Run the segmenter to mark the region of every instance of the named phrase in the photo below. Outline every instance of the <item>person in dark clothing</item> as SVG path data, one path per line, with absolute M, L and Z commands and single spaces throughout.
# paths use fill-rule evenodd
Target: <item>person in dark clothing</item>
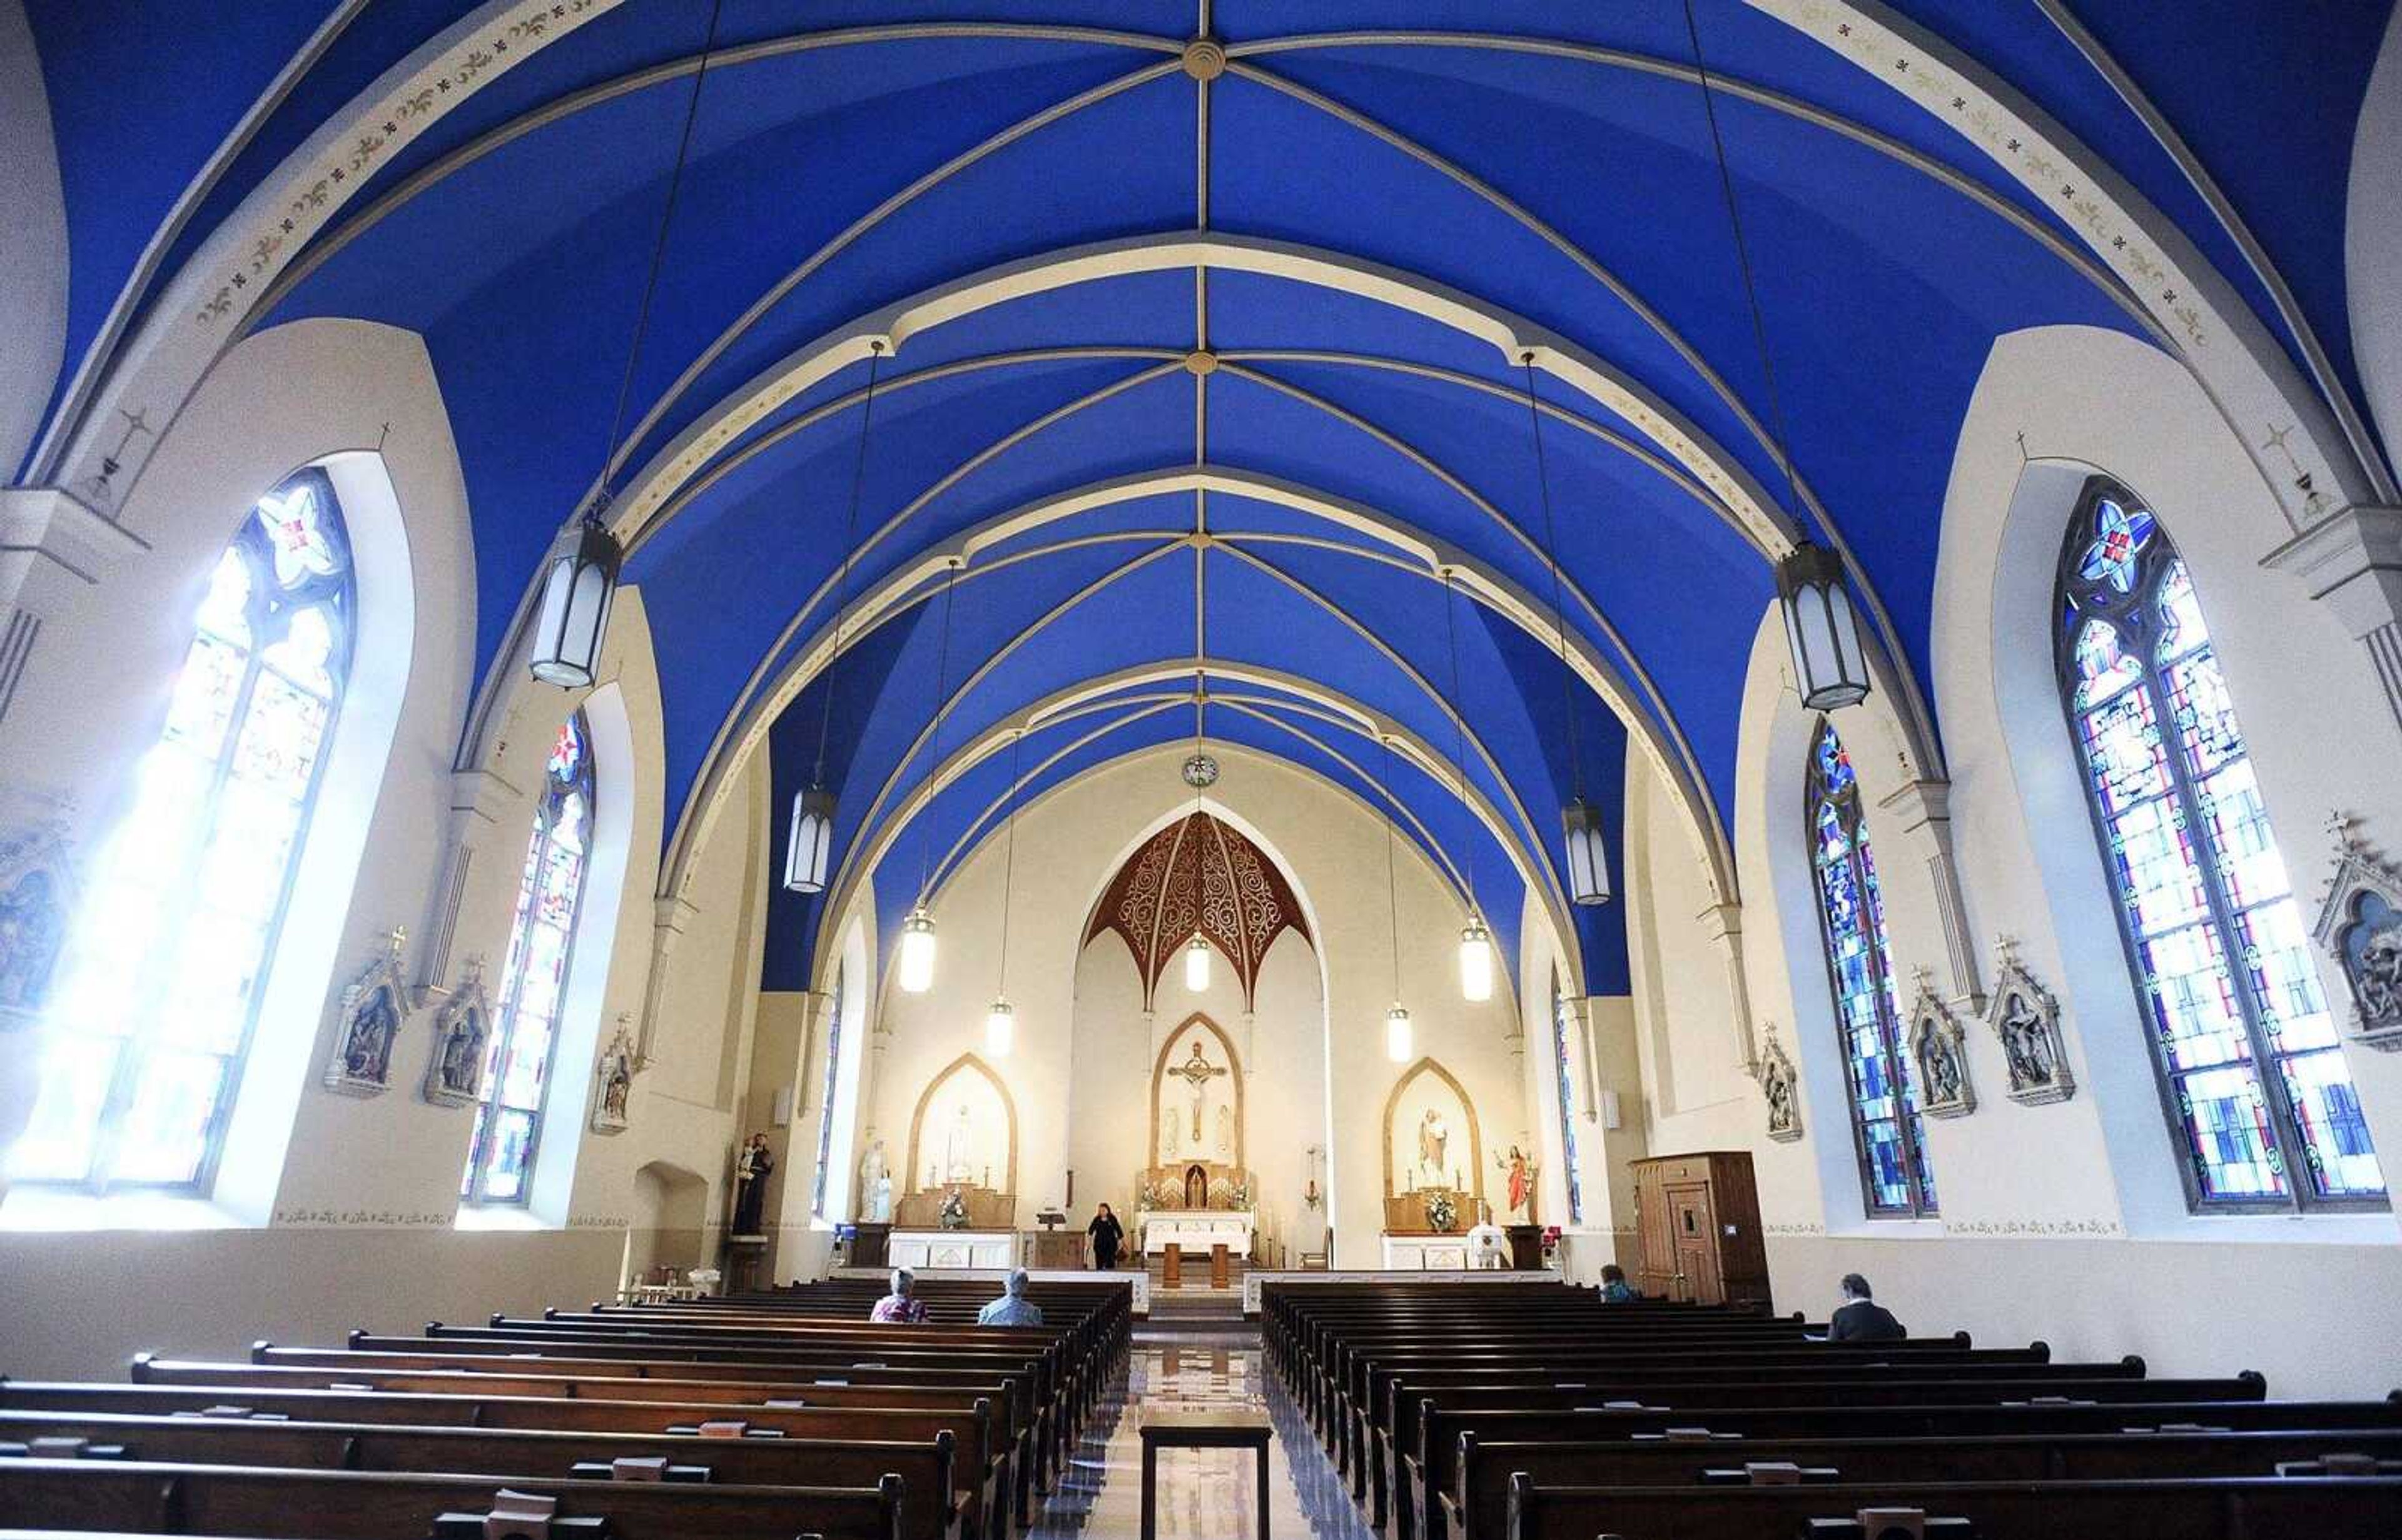
M 1901 1323 L 1888 1311 L 1873 1301 L 1870 1284 L 1858 1273 L 1846 1273 L 1839 1283 L 1845 1302 L 1831 1315 L 1827 1341 L 1873 1342 L 1901 1341 L 1909 1335 Z
M 1605 1265 L 1601 1271 L 1600 1300 L 1606 1303 L 1633 1302 L 1639 1300 L 1640 1297 L 1627 1282 L 1622 1269 L 1614 1263 Z
M 1106 1271 L 1115 1268 L 1118 1251 L 1124 1237 L 1124 1229 L 1112 1214 L 1109 1205 L 1105 1203 L 1098 1205 L 1097 1214 L 1087 1228 L 1093 1245 L 1096 1268 Z

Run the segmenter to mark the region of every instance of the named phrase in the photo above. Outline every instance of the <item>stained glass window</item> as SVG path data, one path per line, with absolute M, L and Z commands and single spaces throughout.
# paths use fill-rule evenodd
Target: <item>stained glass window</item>
M 2064 542 L 2060 569 L 2058 653 L 2063 696 L 2148 1026 L 2171 1123 L 2186 1154 L 2189 1198 L 2202 1209 L 2383 1204 L 2385 1187 L 2234 711 L 2189 572 L 2158 519 L 2126 490 L 2098 478 L 2088 489 Z
M 820 1218 L 826 1216 L 835 1118 L 835 1104 L 840 1066 L 842 1013 L 847 983 L 847 963 L 838 965 L 832 993 L 826 1008 L 827 1034 L 826 1064 L 822 1087 L 816 1170 L 812 1198 L 812 1214 Z
M 1869 1215 L 1896 1217 L 1935 1214 L 1938 1205 L 1917 1094 L 1902 1046 L 1900 1011 L 1882 897 L 1855 771 L 1830 722 L 1820 720 L 1808 766 L 1806 804 L 1825 948 L 1846 1066 L 1855 1136 Z
M 523 1205 L 531 1197 L 531 1180 L 590 852 L 595 777 L 588 725 L 580 710 L 561 725 L 545 766 L 544 787 L 524 866 L 498 1000 L 496 1026 L 488 1046 L 482 1093 L 460 1197 L 466 1203 Z
M 99 850 L 44 1009 L 41 1089 L 33 1119 L 11 1158 L 12 1181 L 84 1188 L 207 1192 L 232 1107 L 348 671 L 355 599 L 347 532 L 329 481 L 315 470 L 298 474 L 257 502 L 212 571 L 195 614 L 195 635 L 168 698 L 162 733 L 133 773 L 131 805 Z
M 1568 1046 L 1572 1008 L 1553 977 L 1553 1017 L 1558 1113 L 1560 1124 L 1563 1168 L 1570 1223 L 1582 1223 L 1582 1206 L 1578 1146 L 1573 1122 L 1573 1097 Z

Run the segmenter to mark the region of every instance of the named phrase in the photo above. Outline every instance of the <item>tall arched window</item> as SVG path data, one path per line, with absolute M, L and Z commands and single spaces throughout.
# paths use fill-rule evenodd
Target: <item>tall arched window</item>
M 531 1178 L 591 848 L 595 777 L 588 724 L 580 710 L 562 724 L 545 764 L 544 787 L 522 874 L 475 1130 L 460 1195 L 468 1203 L 523 1204 L 530 1200 Z
M 2270 823 L 2188 570 L 2153 515 L 2124 488 L 2096 477 L 2083 496 L 2061 554 L 2056 653 L 2064 708 L 2087 773 L 2088 799 L 2119 905 L 2122 935 L 2144 1002 L 2170 1121 L 2185 1151 L 2189 1201 L 2200 1209 L 2383 1204 L 2383 1180 Z
M 1582 1205 L 1578 1145 L 1573 1124 L 1573 1101 L 1568 1042 L 1573 1010 L 1554 973 L 1553 980 L 1553 1015 L 1557 1098 L 1565 1186 L 1570 1223 L 1582 1223 Z
M 314 469 L 297 474 L 258 502 L 213 571 L 159 737 L 135 772 L 131 805 L 102 848 L 75 918 L 55 994 L 47 1004 L 40 1099 L 11 1162 L 11 1180 L 104 1190 L 124 1187 L 205 1194 L 212 1183 L 309 821 L 349 667 L 355 597 L 350 542 L 329 481 Z
M 820 1109 L 821 1117 L 811 1212 L 818 1218 L 826 1217 L 830 1165 L 834 1140 L 835 1107 L 842 1049 L 842 1015 L 848 979 L 847 960 L 838 965 L 834 985 L 826 1009 L 826 1060 Z
M 1824 944 L 1847 1068 L 1854 1129 L 1867 1207 L 1871 1217 L 1912 1217 L 1937 1213 L 1937 1191 L 1926 1156 L 1923 1120 L 1901 1043 L 1900 1014 L 1881 891 L 1854 769 L 1829 721 L 1821 718 L 1810 757 L 1806 798 Z

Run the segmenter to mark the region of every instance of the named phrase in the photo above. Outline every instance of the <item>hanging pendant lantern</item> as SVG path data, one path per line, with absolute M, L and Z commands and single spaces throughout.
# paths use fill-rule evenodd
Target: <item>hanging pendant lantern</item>
M 1205 938 L 1196 932 L 1186 948 L 1184 956 L 1184 980 L 1187 990 L 1195 993 L 1207 992 L 1210 984 L 1212 950 Z
M 1386 1014 L 1386 1049 L 1388 1060 L 1397 1064 L 1405 1064 L 1412 1059 L 1414 1049 L 1412 1018 L 1407 1009 L 1397 1002 Z
M 1567 870 L 1571 899 L 1577 905 L 1591 906 L 1608 902 L 1612 896 L 1604 838 L 1603 815 L 1598 807 L 1580 796 L 1569 803 L 1563 812 Z
M 1803 705 L 1812 710 L 1830 710 L 1857 704 L 1870 694 L 1871 685 L 1855 612 L 1844 587 L 1843 563 L 1833 550 L 1805 543 L 1778 563 L 1778 592 L 1793 663 L 1796 687 Z
M 532 643 L 529 667 L 535 680 L 564 688 L 587 688 L 595 682 L 623 554 L 615 538 L 600 521 L 594 519 L 582 522 L 555 556 L 546 577 Z
M 821 787 L 813 787 L 797 794 L 793 804 L 783 883 L 787 890 L 802 894 L 817 894 L 826 886 L 832 843 L 833 820 L 836 804 L 834 794 Z
M 1458 953 L 1462 993 L 1467 1001 L 1480 1003 L 1491 1000 L 1494 983 L 1494 951 L 1490 933 L 1479 915 L 1471 914 L 1469 924 L 1461 932 Z
M 920 906 L 912 910 L 903 926 L 898 962 L 898 984 L 904 993 L 924 994 L 930 989 L 933 981 L 936 955 L 935 925 L 927 910 Z
M 1015 1011 L 1013 1006 L 1005 998 L 996 997 L 989 1008 L 986 1026 L 986 1051 L 988 1057 L 1007 1057 L 1014 1048 Z

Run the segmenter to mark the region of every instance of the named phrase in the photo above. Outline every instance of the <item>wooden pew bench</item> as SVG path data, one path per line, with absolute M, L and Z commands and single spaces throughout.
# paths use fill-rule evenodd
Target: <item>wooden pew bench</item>
M 212 1408 L 230 1407 L 264 1417 L 323 1423 L 666 1436 L 671 1427 L 728 1419 L 743 1420 L 758 1432 L 797 1440 L 931 1443 L 946 1436 L 954 1442 L 953 1482 L 963 1500 L 970 1532 L 1002 1540 L 1015 1516 L 1010 1447 L 1001 1438 L 992 1404 L 981 1398 L 963 1408 L 902 1409 L 863 1405 L 752 1408 L 708 1402 L 690 1403 L 478 1395 L 480 1383 L 461 1394 L 254 1387 L 242 1385 L 96 1384 L 0 1381 L 0 1410 L 193 1418 Z M 761 1437 L 742 1441 L 765 1446 L 777 1440 Z
M 904 1540 L 969 1540 L 970 1497 L 955 1489 L 955 1439 L 942 1431 L 930 1442 L 863 1442 L 786 1438 L 704 1438 L 650 1435 L 112 1414 L 0 1411 L 0 1445 L 65 1437 L 122 1448 L 122 1459 L 152 1463 L 483 1476 L 507 1483 L 571 1477 L 581 1463 L 611 1466 L 617 1459 L 661 1459 L 715 1483 L 875 1489 L 887 1474 L 902 1479 L 900 1532 Z
M 1741 1473 L 1750 1463 L 1782 1463 L 1826 1474 L 1819 1480 L 1853 1484 L 1936 1479 L 1957 1482 L 2108 1480 L 2174 1477 L 2271 1476 L 2285 1462 L 2313 1462 L 2331 1452 L 2360 1452 L 2381 1461 L 2402 1461 L 2402 1426 L 2379 1429 L 2275 1429 L 2180 1434 L 2036 1433 L 1946 1437 L 1747 1439 L 1702 1443 L 1652 1441 L 1484 1443 L 1463 1434 L 1453 1483 L 1443 1491 L 1437 1513 L 1450 1540 L 1500 1540 L 1507 1533 L 1510 1482 L 1523 1473 L 1539 1486 L 1666 1486 L 1701 1484 L 1708 1471 Z
M 557 1498 L 561 1516 L 605 1516 L 614 1540 L 788 1540 L 813 1533 L 826 1540 L 900 1540 L 902 1495 L 898 1478 L 876 1489 L 776 1487 L 545 1479 L 501 1483 L 489 1477 L 223 1467 L 167 1463 L 0 1459 L 0 1509 L 16 1524 L 60 1529 L 268 1537 L 338 1535 L 347 1540 L 424 1540 L 440 1515 L 488 1511 L 500 1487 Z
M 1564 1487 L 1512 1478 L 1503 1540 L 1591 1540 L 1605 1533 L 1631 1540 L 1790 1540 L 1814 1519 L 1846 1519 L 1866 1506 L 1918 1507 L 1932 1517 L 1965 1517 L 1975 1540 L 2056 1540 L 2119 1535 L 2199 1540 L 2390 1540 L 2402 1523 L 2402 1478 L 2263 1478 L 1992 1483 L 1902 1483 L 1721 1487 Z

